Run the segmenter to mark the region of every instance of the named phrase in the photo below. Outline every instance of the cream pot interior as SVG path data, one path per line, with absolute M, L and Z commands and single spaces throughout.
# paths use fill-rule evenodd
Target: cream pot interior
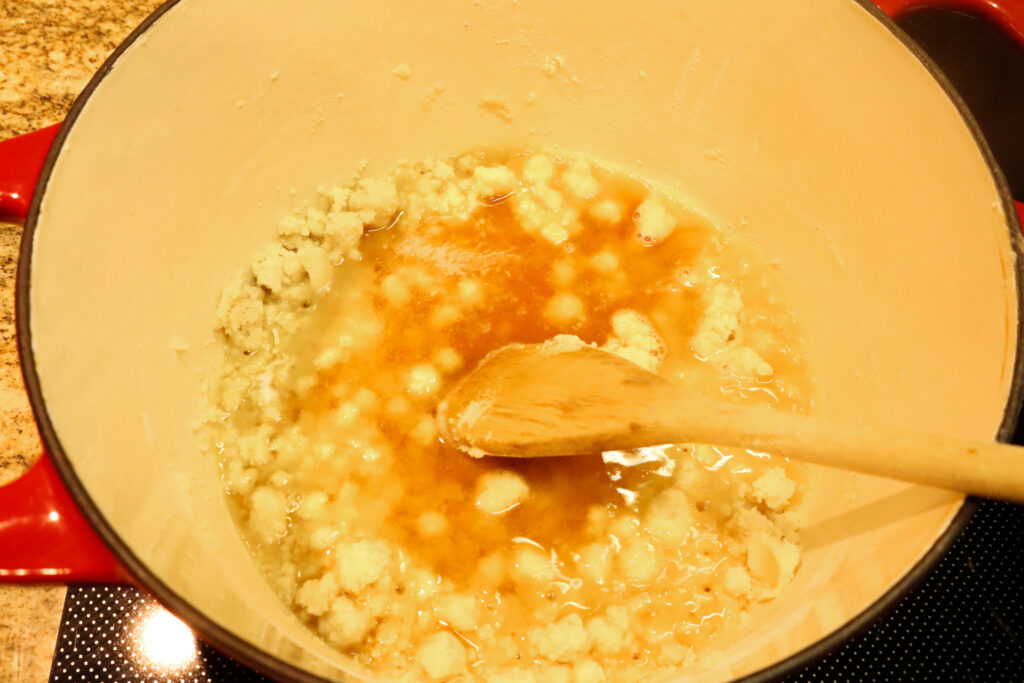
M 28 288 L 30 380 L 46 404 L 41 421 L 66 472 L 73 471 L 106 534 L 129 550 L 149 585 L 209 637 L 267 668 L 275 658 L 327 678 L 339 678 L 353 666 L 309 632 L 265 585 L 229 518 L 215 463 L 201 456 L 191 431 L 198 415 L 200 382 L 213 338 L 213 310 L 225 280 L 271 238 L 277 219 L 313 195 L 314 188 L 353 173 L 364 159 L 371 171 L 385 171 L 399 159 L 451 154 L 478 145 L 528 145 L 580 151 L 664 184 L 707 210 L 714 221 L 748 235 L 780 267 L 809 344 L 821 415 L 975 438 L 993 438 L 1007 411 L 1017 348 L 1017 282 L 1006 206 L 982 151 L 954 103 L 928 70 L 880 18 L 854 0 L 746 2 L 692 0 L 644 5 L 614 0 L 584 2 L 435 2 L 422 11 L 405 2 L 184 0 L 170 7 L 124 51 L 81 106 L 52 168 L 34 228 Z M 956 494 L 819 468 L 812 471 L 802 567 L 783 596 L 767 605 L 713 657 L 702 657 L 693 677 L 723 679 L 757 671 L 815 643 L 871 606 L 925 555 L 962 507 Z M 399 64 L 409 65 L 407 80 L 392 73 Z M 256 646 L 253 656 L 231 636 Z

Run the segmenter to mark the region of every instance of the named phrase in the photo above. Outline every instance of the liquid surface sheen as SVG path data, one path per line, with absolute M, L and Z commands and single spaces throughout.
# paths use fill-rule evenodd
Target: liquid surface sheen
M 470 458 L 438 438 L 432 411 L 447 389 L 491 350 L 515 342 L 535 343 L 569 333 L 714 398 L 804 411 L 810 403 L 806 360 L 794 321 L 777 289 L 773 270 L 754 250 L 695 211 L 642 182 L 572 155 L 520 153 L 471 156 L 399 167 L 393 174 L 322 191 L 316 204 L 281 222 L 281 237 L 228 287 L 218 312 L 226 360 L 211 388 L 204 439 L 221 464 L 241 531 L 276 592 L 324 639 L 384 678 L 454 680 L 642 680 L 684 669 L 721 633 L 740 624 L 748 605 L 777 596 L 798 568 L 800 550 L 788 514 L 803 495 L 797 466 L 765 454 L 692 443 L 549 459 Z

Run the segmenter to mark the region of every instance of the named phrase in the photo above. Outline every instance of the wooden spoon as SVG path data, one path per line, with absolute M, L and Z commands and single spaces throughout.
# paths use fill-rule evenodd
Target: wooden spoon
M 880 427 L 843 424 L 766 408 L 738 405 L 702 398 L 615 355 L 588 346 L 569 348 L 550 342 L 545 344 L 508 346 L 491 353 L 475 369 L 456 384 L 438 407 L 437 424 L 444 439 L 475 456 L 535 457 L 594 453 L 670 443 L 706 443 L 745 448 L 815 463 L 1016 502 L 1024 502 L 1024 447 L 921 434 Z

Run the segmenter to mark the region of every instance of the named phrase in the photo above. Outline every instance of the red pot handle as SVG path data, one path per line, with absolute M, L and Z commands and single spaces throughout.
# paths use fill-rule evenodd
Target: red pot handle
M 48 454 L 44 453 L 38 462 L 23 476 L 0 489 L 0 581 L 21 582 L 63 582 L 87 583 L 94 582 L 112 583 L 127 581 L 130 577 L 95 533 L 67 492 Z
M 0 220 L 22 222 L 27 216 L 35 185 L 43 166 L 45 159 L 60 126 L 58 124 L 0 142 Z
M 21 582 L 120 582 L 128 580 L 129 575 L 95 533 L 66 490 L 48 454 L 44 452 L 37 463 L 20 478 L 0 489 L 0 581 Z M 55 125 L 31 133 L 0 142 L 0 220 L 20 222 L 26 218 L 36 182 L 59 126 Z
M 981 16 L 993 22 L 1024 46 L 1024 4 L 1019 0 L 871 0 L 894 19 L 911 10 L 924 9 L 944 9 L 957 10 Z

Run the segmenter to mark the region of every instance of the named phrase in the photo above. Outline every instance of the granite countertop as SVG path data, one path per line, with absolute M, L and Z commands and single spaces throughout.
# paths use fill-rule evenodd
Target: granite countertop
M 0 5 L 0 141 L 60 121 L 82 88 L 117 44 L 159 4 L 162 0 L 7 0 Z M 21 226 L 0 223 L 0 431 L 0 485 L 16 478 L 36 461 L 40 451 L 38 438 L 22 382 L 15 343 L 13 292 Z M 0 586 L 0 682 L 31 683 L 47 681 L 66 589 L 62 586 Z

